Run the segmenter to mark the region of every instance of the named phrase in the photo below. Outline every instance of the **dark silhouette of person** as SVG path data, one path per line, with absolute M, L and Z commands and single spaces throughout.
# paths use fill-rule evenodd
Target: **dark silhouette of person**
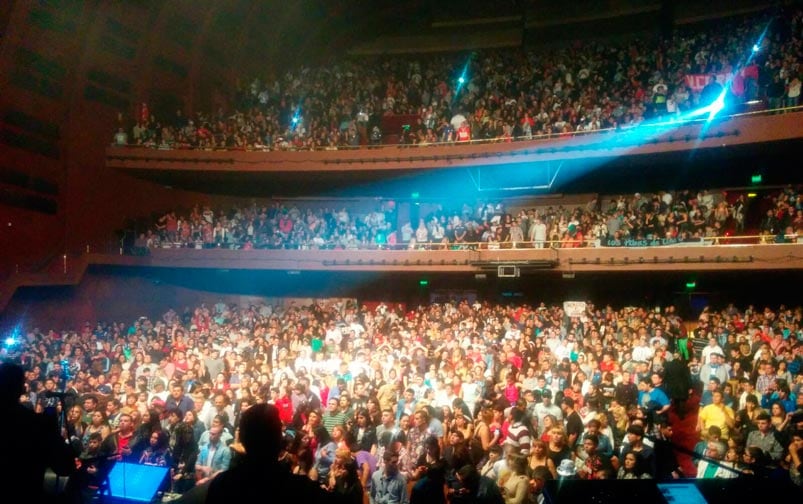
M 241 502 L 262 502 L 269 494 L 271 502 L 301 502 L 305 504 L 315 504 L 334 500 L 331 496 L 308 478 L 291 474 L 278 459 L 282 442 L 282 424 L 276 406 L 265 404 L 259 404 L 249 408 L 242 416 L 240 422 L 240 441 L 244 447 L 245 453 L 240 463 L 235 467 L 218 475 L 210 484 L 205 502 L 209 504 Z
M 21 492 L 20 498 L 27 502 L 48 502 L 44 490 L 44 479 L 45 471 L 49 466 L 58 476 L 70 476 L 75 470 L 75 453 L 60 435 L 56 417 L 52 415 L 37 414 L 20 404 L 20 398 L 24 390 L 24 370 L 14 363 L 1 363 L 0 368 L 0 432 L 7 433 L 3 444 L 5 456 L 0 457 L 0 486 L 7 491 Z

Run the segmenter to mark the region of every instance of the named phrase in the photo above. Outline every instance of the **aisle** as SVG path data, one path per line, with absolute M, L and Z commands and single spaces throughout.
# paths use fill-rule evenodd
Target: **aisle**
M 687 414 L 682 418 L 678 416 L 674 408 L 671 409 L 669 417 L 673 428 L 672 442 L 692 452 L 696 444 L 700 439 L 699 434 L 696 430 L 698 419 L 700 397 L 694 393 L 686 402 Z M 686 477 L 696 477 L 696 468 L 690 455 L 676 451 L 677 460 Z

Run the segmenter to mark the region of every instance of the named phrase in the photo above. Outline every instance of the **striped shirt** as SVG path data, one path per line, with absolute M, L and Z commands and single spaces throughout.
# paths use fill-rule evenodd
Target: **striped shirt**
M 346 420 L 346 414 L 340 411 L 336 412 L 338 413 L 333 414 L 330 412 L 325 413 L 323 416 L 322 422 L 328 433 L 331 435 L 334 427 L 340 425 L 344 425 Z
M 521 453 L 525 455 L 528 454 L 531 447 L 531 439 L 529 430 L 522 422 L 518 422 L 511 425 L 508 430 L 508 434 L 505 443 L 513 446 L 519 449 Z

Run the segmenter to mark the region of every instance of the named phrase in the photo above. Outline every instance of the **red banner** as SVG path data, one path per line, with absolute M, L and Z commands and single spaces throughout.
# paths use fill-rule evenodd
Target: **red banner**
M 705 74 L 686 74 L 685 79 L 686 85 L 694 92 L 700 92 L 705 86 L 708 82 L 709 75 Z
M 687 74 L 685 77 L 685 84 L 694 92 L 700 92 L 707 85 L 711 74 Z M 729 73 L 722 73 L 718 74 L 714 74 L 718 83 L 724 86 L 734 76 Z

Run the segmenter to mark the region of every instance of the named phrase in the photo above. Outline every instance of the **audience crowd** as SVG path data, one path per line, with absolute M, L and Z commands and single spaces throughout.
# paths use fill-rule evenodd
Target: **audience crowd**
M 401 131 L 384 132 L 400 135 L 402 144 L 427 144 L 477 139 L 506 141 L 537 136 L 634 126 L 648 118 L 662 117 L 668 120 L 715 101 L 727 84 L 728 104 L 763 99 L 770 108 L 795 107 L 800 101 L 803 13 L 799 8 L 724 20 L 713 28 L 696 26 L 679 28 L 668 39 L 636 40 L 619 43 L 577 43 L 565 48 L 487 50 L 466 54 L 402 56 L 348 59 L 318 68 L 301 67 L 278 77 L 251 80 L 250 84 L 239 86 L 228 107 L 187 117 L 180 109 L 171 117 L 156 117 L 143 103 L 132 128 L 121 124 L 114 140 L 119 145 L 130 144 L 169 149 L 178 148 L 281 150 L 332 149 L 382 143 L 381 116 L 400 115 L 418 118 Z M 701 76 L 708 82 L 705 86 L 686 79 Z
M 307 477 L 351 502 L 472 502 L 467 496 L 482 492 L 492 503 L 542 502 L 544 482 L 556 478 L 603 479 L 764 478 L 801 484 L 803 443 L 803 307 L 704 309 L 695 322 L 684 322 L 674 308 L 596 306 L 590 303 L 561 306 L 500 305 L 465 300 L 410 307 L 380 303 L 369 307 L 349 300 L 320 300 L 308 305 L 227 304 L 222 301 L 177 312 L 170 308 L 161 318 L 141 317 L 130 323 L 87 323 L 78 330 L 29 330 L 3 347 L 0 357 L 19 360 L 28 370 L 23 404 L 43 414 L 63 415 L 62 434 L 75 445 L 81 483 L 90 493 L 115 460 L 170 467 L 170 482 L 164 489 L 180 494 L 237 464 L 244 450 L 238 438 L 239 418 L 251 406 L 264 401 L 277 406 L 285 430 L 281 462 L 288 470 Z
M 744 193 L 728 195 L 725 191 L 696 191 L 684 190 L 617 196 L 589 196 L 589 202 L 576 206 L 508 207 L 501 201 L 457 204 L 421 204 L 418 223 L 408 221 L 400 225 L 395 201 L 386 201 L 369 210 L 352 207 L 327 208 L 311 202 L 275 202 L 236 207 L 226 211 L 207 206 L 194 208 L 186 213 L 172 211 L 160 216 L 147 232 L 140 234 L 134 245 L 134 253 L 144 253 L 153 248 L 302 249 L 360 249 L 491 248 L 619 246 L 660 245 L 745 234 L 745 221 L 749 200 Z M 803 235 L 803 200 L 799 187 L 790 186 L 768 196 L 768 211 L 753 234 L 761 234 L 763 242 L 792 242 Z

